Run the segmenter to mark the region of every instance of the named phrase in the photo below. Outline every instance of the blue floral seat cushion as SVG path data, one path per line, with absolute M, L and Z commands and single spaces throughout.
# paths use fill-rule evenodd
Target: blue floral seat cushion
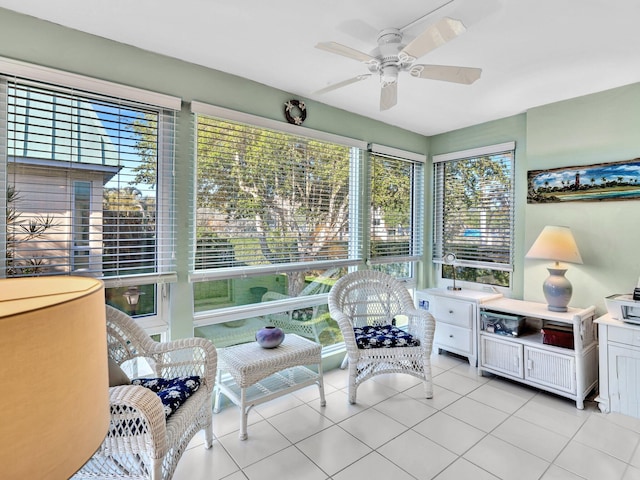
M 304 309 L 298 309 L 293 311 L 292 314 L 292 320 L 298 321 L 302 321 L 302 322 L 311 320 L 313 317 L 313 308 L 306 308 Z
M 133 379 L 131 383 L 137 385 L 150 389 L 158 395 L 164 407 L 165 417 L 169 418 L 191 395 L 197 391 L 200 385 L 200 376 L 184 376 L 171 379 L 157 378 L 143 378 Z
M 381 326 L 374 326 L 354 327 L 357 347 L 361 349 L 401 347 L 414 347 L 420 345 L 420 341 L 408 333 L 392 325 L 385 325 Z

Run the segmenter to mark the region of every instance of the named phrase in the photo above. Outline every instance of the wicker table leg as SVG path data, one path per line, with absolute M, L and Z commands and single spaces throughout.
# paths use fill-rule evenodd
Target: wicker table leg
M 240 403 L 241 413 L 241 418 L 239 436 L 239 440 L 247 440 L 247 422 L 249 410 L 251 407 L 251 405 L 247 407 L 246 402 L 246 389 L 241 387 L 241 399 Z
M 320 400 L 320 404 L 321 408 L 326 406 L 326 402 L 324 388 L 323 375 L 322 364 L 320 361 L 317 365 L 318 371 L 318 378 L 317 383 L 319 388 Z

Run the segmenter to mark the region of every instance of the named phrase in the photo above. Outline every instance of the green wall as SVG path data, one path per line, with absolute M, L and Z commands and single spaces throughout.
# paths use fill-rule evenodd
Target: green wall
M 640 200 L 597 202 L 573 202 L 562 204 L 526 204 L 525 209 L 525 243 L 527 250 L 546 224 L 567 225 L 572 229 L 583 259 L 584 265 L 570 265 L 566 276 L 572 282 L 574 291 L 572 302 L 576 306 L 596 305 L 598 313 L 606 313 L 604 297 L 612 294 L 632 292 L 640 274 L 640 251 L 638 247 L 640 236 Z M 640 83 L 532 109 L 527 114 L 527 157 L 529 170 L 586 165 L 628 160 L 640 157 Z M 524 296 L 533 300 L 543 300 L 541 285 L 547 275 L 545 261 L 526 260 L 524 274 Z

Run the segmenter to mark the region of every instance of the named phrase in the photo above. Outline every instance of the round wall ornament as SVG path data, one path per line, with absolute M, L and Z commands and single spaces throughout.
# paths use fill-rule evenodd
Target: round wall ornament
M 290 100 L 284 103 L 285 107 L 284 112 L 286 118 L 289 123 L 297 125 L 301 125 L 305 120 L 307 116 L 307 111 L 305 103 L 303 101 L 295 100 Z

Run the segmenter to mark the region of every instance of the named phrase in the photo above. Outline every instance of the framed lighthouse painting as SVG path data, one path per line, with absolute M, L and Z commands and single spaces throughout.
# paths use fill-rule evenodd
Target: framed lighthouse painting
M 552 203 L 576 201 L 601 201 L 624 200 L 640 200 L 640 157 L 632 160 L 583 166 L 556 168 L 558 169 L 538 170 L 528 171 L 527 178 L 528 182 L 527 203 L 533 204 L 540 203 Z

